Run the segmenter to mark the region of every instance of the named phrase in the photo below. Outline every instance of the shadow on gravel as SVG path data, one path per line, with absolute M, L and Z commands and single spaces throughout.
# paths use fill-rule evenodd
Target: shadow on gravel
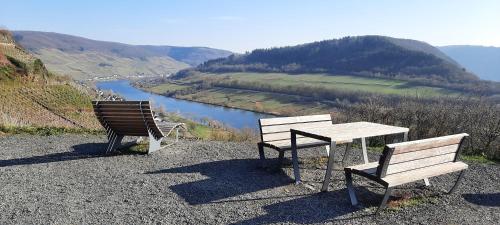
M 321 192 L 303 197 L 268 205 L 263 207 L 267 214 L 246 220 L 233 223 L 236 224 L 268 224 L 297 223 L 302 224 L 319 223 L 346 221 L 346 223 L 353 219 L 368 216 L 371 214 L 356 215 L 358 216 L 344 218 L 337 218 L 352 213 L 359 210 L 357 207 L 352 207 L 348 199 L 346 190 L 341 189 L 328 192 Z
M 4 167 L 20 165 L 26 165 L 46 163 L 67 161 L 84 159 L 102 157 L 106 157 L 118 155 L 122 155 L 125 153 L 106 154 L 104 153 L 108 143 L 87 143 L 73 146 L 73 151 L 57 153 L 40 156 L 36 156 L 24 158 L 11 159 L 7 160 L 0 160 L 0 167 Z
M 495 207 L 500 207 L 500 193 L 490 193 L 488 194 L 463 194 L 464 199 L 469 202 L 475 204 L 484 206 Z
M 258 159 L 235 159 L 233 160 L 227 160 L 208 162 L 194 165 L 156 171 L 145 173 L 148 174 L 176 173 L 200 173 L 209 177 L 208 179 L 196 181 L 170 186 L 170 189 L 183 198 L 191 205 L 226 202 L 228 201 L 217 201 L 223 199 L 258 191 L 282 186 L 289 185 L 294 181 L 280 169 L 273 169 L 271 170 L 261 167 Z M 249 201 L 247 200 L 227 200 L 230 201 Z

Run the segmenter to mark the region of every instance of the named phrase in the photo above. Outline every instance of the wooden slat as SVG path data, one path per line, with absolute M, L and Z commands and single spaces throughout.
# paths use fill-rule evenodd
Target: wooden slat
M 322 115 L 301 116 L 293 117 L 286 117 L 272 118 L 260 119 L 260 123 L 262 127 L 266 126 L 275 125 L 287 124 L 300 123 L 310 122 L 319 121 L 331 121 L 331 116 L 328 114 L 324 114 Z
M 386 175 L 388 175 L 402 172 L 407 171 L 409 171 L 425 167 L 427 167 L 448 162 L 452 162 L 454 160 L 456 153 L 454 152 L 455 153 L 450 153 L 443 155 L 436 156 L 428 158 L 420 159 L 396 164 L 392 164 L 387 167 L 387 170 Z
M 134 109 L 119 109 L 113 108 L 115 109 L 108 109 L 104 110 L 94 109 L 95 114 L 96 113 L 109 112 L 107 113 L 112 112 L 120 112 L 124 113 L 133 112 L 141 112 L 141 109 L 140 108 Z
M 266 142 L 280 140 L 290 140 L 291 136 L 290 132 L 283 132 L 281 133 L 263 134 L 262 137 L 262 141 Z M 299 137 L 301 136 L 296 136 Z
M 143 120 L 143 118 L 107 118 L 102 120 L 106 121 L 108 123 L 134 123 L 147 124 L 153 124 L 155 123 L 151 120 Z
M 290 132 L 290 129 L 307 128 L 313 128 L 322 127 L 330 125 L 332 125 L 332 121 L 313 121 L 315 122 L 298 123 L 281 125 L 267 126 L 263 126 L 262 129 L 262 134 L 264 134 L 282 132 L 287 131 L 285 132 Z
M 305 146 L 318 144 L 322 144 L 329 145 L 330 143 L 325 142 L 310 138 L 300 138 L 302 139 L 297 139 L 297 146 Z M 265 142 L 267 143 L 280 148 L 286 149 L 291 147 L 291 141 L 289 140 L 283 140 L 281 141 L 275 141 Z
M 146 121 L 150 122 L 150 120 L 144 119 L 140 117 L 110 117 L 106 118 L 98 118 L 100 119 L 107 122 L 140 122 L 144 123 L 144 121 Z
M 94 109 L 101 111 L 111 110 L 124 109 L 141 109 L 141 106 L 139 105 L 99 105 L 94 107 L 96 108 Z M 142 105 L 142 109 L 150 109 L 150 106 L 148 105 Z
M 448 163 L 440 164 L 406 172 L 390 175 L 387 176 L 381 179 L 385 181 L 389 184 L 389 187 L 397 186 L 403 184 L 421 180 L 425 178 L 428 178 L 445 174 L 463 170 L 467 169 L 468 165 L 462 162 L 450 162 Z
M 389 164 L 393 164 L 420 159 L 425 158 L 441 155 L 451 153 L 457 152 L 459 145 L 457 144 L 453 144 L 455 145 L 451 145 L 434 148 L 427 149 L 419 151 L 414 151 L 400 154 L 392 155 Z
M 142 118 L 143 114 L 146 117 L 151 117 L 153 116 L 145 111 L 143 112 L 138 111 L 136 112 L 110 112 L 104 111 L 102 112 L 97 112 L 96 115 L 101 116 L 119 117 L 128 116 L 139 116 Z
M 109 120 L 116 119 L 134 119 L 140 118 L 140 119 L 144 118 L 151 119 L 155 119 L 150 115 L 144 115 L 144 117 L 140 114 L 136 115 L 127 115 L 105 116 L 97 115 L 97 117 L 102 118 L 107 120 L 108 118 Z
M 445 146 L 449 145 L 460 144 L 461 139 L 469 135 L 464 133 L 465 134 L 459 134 L 440 137 L 421 140 L 412 141 L 392 144 L 386 146 L 394 149 L 393 155 L 396 154 L 400 154 L 408 152 L 416 151 L 433 148 Z
M 377 170 L 377 168 L 379 164 L 378 162 L 374 162 L 370 163 L 363 164 L 347 167 L 348 168 L 354 170 L 362 171 L 369 174 L 375 174 Z
M 96 105 L 97 104 L 128 104 L 141 104 L 139 103 L 145 104 L 149 104 L 149 101 L 92 101 L 92 104 Z

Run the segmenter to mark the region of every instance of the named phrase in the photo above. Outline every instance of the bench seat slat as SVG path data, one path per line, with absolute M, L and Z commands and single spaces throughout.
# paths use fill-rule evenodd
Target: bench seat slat
M 407 161 L 402 163 L 392 164 L 388 166 L 386 174 L 388 175 L 402 172 L 407 171 L 411 171 L 420 168 L 453 161 L 455 158 L 456 153 L 455 152 L 442 155 L 427 158 L 419 159 L 411 161 Z
M 451 145 L 459 144 L 464 137 L 469 135 L 465 134 L 455 134 L 457 135 L 452 135 L 440 137 L 426 139 L 399 143 L 391 144 L 387 145 L 388 148 L 393 148 L 394 150 L 393 155 L 400 154 L 408 152 L 417 151 L 444 146 Z
M 316 139 L 308 138 L 299 138 L 301 139 L 297 139 L 297 147 L 304 147 L 318 145 L 329 145 L 330 143 L 322 141 Z M 281 149 L 283 150 L 290 149 L 291 147 L 291 141 L 289 140 L 282 140 L 278 141 L 274 141 L 266 142 L 265 143 Z
M 427 167 L 406 172 L 389 175 L 382 178 L 382 180 L 388 183 L 390 187 L 412 182 L 420 180 L 427 178 L 441 175 L 458 171 L 464 170 L 468 168 L 468 165 L 462 162 L 447 162 L 449 163 L 440 164 Z
M 263 126 L 277 125 L 286 124 L 301 123 L 317 121 L 326 121 L 330 120 L 331 122 L 331 116 L 328 114 L 324 114 L 322 115 L 301 116 L 295 117 L 286 117 L 272 118 L 260 119 L 260 125 Z
M 326 120 L 328 121 L 316 121 L 304 123 L 287 124 L 270 126 L 264 126 L 261 128 L 263 136 L 264 135 L 272 133 L 285 132 L 290 132 L 290 129 L 305 128 L 311 128 L 322 127 L 327 126 L 332 124 L 331 120 Z
M 456 145 L 451 145 L 434 148 L 418 151 L 409 152 L 401 154 L 397 154 L 392 156 L 390 162 L 390 164 L 395 164 L 403 162 L 426 158 L 436 156 L 452 153 L 456 152 L 458 148 L 458 144 L 454 144 Z
M 376 172 L 377 168 L 379 164 L 378 162 L 370 162 L 372 163 L 361 164 L 353 166 L 345 167 L 352 170 L 362 171 L 368 174 L 374 175 Z

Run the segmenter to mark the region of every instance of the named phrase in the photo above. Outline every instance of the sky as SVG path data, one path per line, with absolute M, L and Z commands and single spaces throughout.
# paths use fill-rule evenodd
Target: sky
M 203 46 L 224 49 L 241 53 L 258 48 L 264 48 L 293 45 L 328 39 L 362 35 L 382 35 L 420 40 L 437 46 L 462 44 L 492 46 L 500 47 L 500 1 L 496 0 L 362 0 L 329 1 L 325 0 L 305 0 L 301 1 L 289 0 L 192 0 L 162 1 L 144 0 L 140 1 L 126 0 L 92 0 L 80 1 L 46 0 L 42 1 L 28 0 L 0 0 L 0 27 L 12 30 L 31 30 L 56 32 L 80 36 L 92 39 L 137 44 L 188 46 Z

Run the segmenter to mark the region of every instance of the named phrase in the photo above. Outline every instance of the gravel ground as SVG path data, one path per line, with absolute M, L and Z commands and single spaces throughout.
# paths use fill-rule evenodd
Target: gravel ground
M 384 192 L 379 186 L 362 178 L 354 177 L 361 206 L 351 208 L 340 168 L 334 172 L 334 178 L 330 185 L 330 191 L 325 193 L 319 192 L 325 165 L 317 156 L 325 153 L 322 149 L 300 150 L 303 185 L 292 185 L 292 170 L 288 161 L 282 170 L 273 168 L 276 162 L 272 159 L 267 160 L 264 167 L 258 162 L 256 145 L 249 143 L 232 143 L 201 141 L 181 141 L 151 155 L 126 154 L 102 155 L 106 141 L 104 136 L 83 135 L 43 136 L 16 135 L 0 137 L 0 224 L 231 224 L 306 223 L 367 224 L 497 224 L 500 220 L 500 174 L 499 165 L 471 165 L 456 193 L 449 195 L 442 194 L 444 189 L 450 187 L 457 174 L 447 175 L 431 179 L 431 186 L 425 187 L 422 182 L 410 184 L 397 189 L 395 196 L 413 196 L 413 205 L 386 210 L 378 216 L 372 215 Z M 349 163 L 361 162 L 360 151 L 354 150 Z M 274 158 L 277 154 L 273 151 L 267 151 L 268 156 Z M 372 160 L 377 159 L 377 154 L 370 154 Z M 339 158 L 344 151 L 337 151 Z

